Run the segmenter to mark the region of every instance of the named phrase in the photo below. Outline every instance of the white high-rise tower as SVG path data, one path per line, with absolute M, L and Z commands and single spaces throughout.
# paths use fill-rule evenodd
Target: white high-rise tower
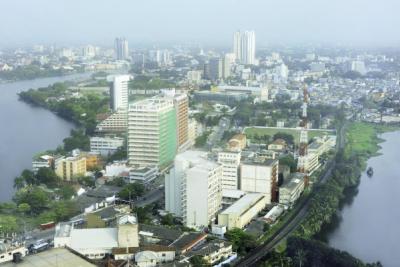
M 106 78 L 112 83 L 110 90 L 110 93 L 111 107 L 113 111 L 123 110 L 126 111 L 128 107 L 128 84 L 132 77 L 131 75 L 112 75 Z
M 256 63 L 255 60 L 255 32 L 253 31 L 246 31 L 242 33 L 238 32 L 234 32 L 234 38 L 233 51 L 238 61 L 239 62 L 243 64 L 253 65 Z

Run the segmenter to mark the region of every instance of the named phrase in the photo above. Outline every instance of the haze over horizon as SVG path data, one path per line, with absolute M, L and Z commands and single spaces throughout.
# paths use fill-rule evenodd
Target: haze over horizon
M 314 43 L 373 46 L 400 44 L 400 37 L 396 30 L 400 23 L 398 12 L 400 8 L 400 1 L 396 0 L 305 0 L 301 1 L 287 0 L 249 0 L 245 1 L 231 0 L 210 0 L 196 1 L 174 0 L 165 1 L 149 0 L 137 2 L 126 0 L 115 1 L 97 0 L 57 0 L 2 0 L 0 4 L 1 23 L 0 32 L 0 46 L 6 47 L 39 43 L 48 44 L 82 45 L 88 43 L 113 46 L 114 37 L 125 36 L 131 44 L 199 43 L 205 45 L 231 45 L 233 32 L 237 30 L 255 30 L 258 47 L 273 44 L 291 44 Z

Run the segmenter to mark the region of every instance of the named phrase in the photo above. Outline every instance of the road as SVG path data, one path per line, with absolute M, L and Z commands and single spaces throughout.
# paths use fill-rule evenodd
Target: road
M 236 264 L 236 266 L 256 266 L 259 261 L 264 257 L 276 246 L 298 227 L 307 214 L 310 207 L 312 192 L 307 199 L 301 204 L 301 208 L 293 215 L 292 219 L 282 226 L 280 230 L 263 244 L 258 246 L 254 249 Z M 331 174 L 335 166 L 335 162 L 331 161 L 329 165 L 325 170 L 319 181 L 314 186 L 315 190 L 318 190 L 318 185 L 323 184 L 327 181 Z M 338 139 L 337 145 L 337 149 L 343 149 L 345 144 L 345 126 L 340 129 Z

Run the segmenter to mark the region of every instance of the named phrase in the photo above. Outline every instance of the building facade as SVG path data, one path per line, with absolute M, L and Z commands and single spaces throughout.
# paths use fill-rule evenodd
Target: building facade
M 157 166 L 161 168 L 168 166 L 173 160 L 175 156 L 177 148 L 177 124 L 176 113 L 173 100 L 163 97 L 157 96 L 152 98 L 135 102 L 129 105 L 128 118 L 128 136 L 127 140 L 128 152 L 128 161 L 129 165 L 142 167 L 149 166 Z
M 218 153 L 218 163 L 222 165 L 223 170 L 221 183 L 222 189 L 231 189 L 233 190 L 238 189 L 238 174 L 240 162 L 241 154 L 240 152 L 232 151 L 222 151 Z
M 278 171 L 279 165 L 278 160 L 273 160 L 269 159 L 264 161 L 256 162 L 258 161 L 250 161 L 242 163 L 240 167 L 240 190 L 247 192 L 255 192 L 264 194 L 267 198 L 267 204 L 277 201 L 277 195 Z

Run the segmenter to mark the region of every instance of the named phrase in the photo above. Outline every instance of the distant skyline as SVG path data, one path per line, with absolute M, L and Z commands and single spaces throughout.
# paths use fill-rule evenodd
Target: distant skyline
M 396 0 L 248 0 L 149 0 L 143 1 L 121 0 L 115 1 L 103 0 L 0 0 L 0 47 L 24 46 L 35 44 L 43 44 L 76 45 L 93 44 L 113 46 L 115 37 L 125 36 L 130 45 L 141 44 L 158 44 L 187 43 L 231 47 L 233 34 L 237 30 L 252 30 L 256 32 L 257 47 L 275 44 L 290 44 L 319 43 L 369 46 L 400 45 L 400 35 L 398 34 L 400 1 Z

